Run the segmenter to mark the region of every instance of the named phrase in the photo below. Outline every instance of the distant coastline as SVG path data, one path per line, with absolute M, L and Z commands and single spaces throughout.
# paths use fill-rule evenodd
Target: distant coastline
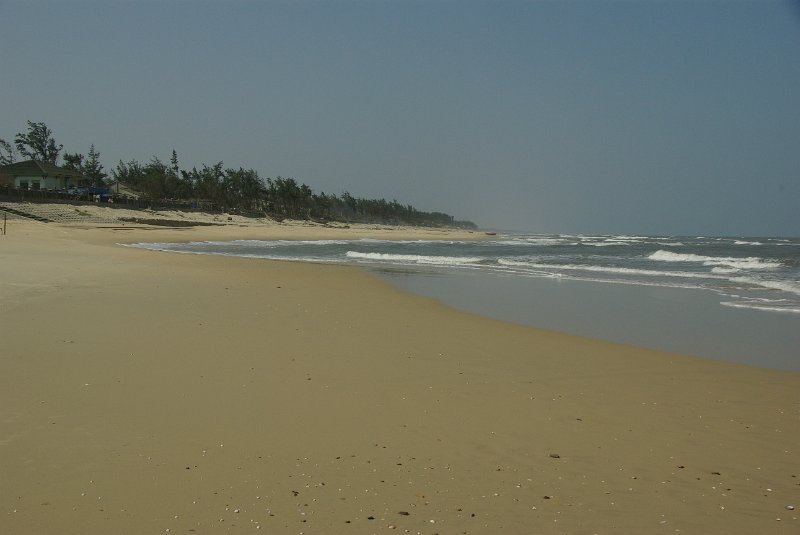
M 280 221 L 284 219 L 390 224 L 477 229 L 472 221 L 460 221 L 448 214 L 436 211 L 423 211 L 395 200 L 359 198 L 346 191 L 341 194 L 316 193 L 307 185 L 291 177 L 261 177 L 257 170 L 225 166 L 221 160 L 214 164 L 182 169 L 174 148 L 168 165 L 154 155 L 148 163 L 141 163 L 134 159 L 119 162 L 108 174 L 101 162 L 101 154 L 92 143 L 87 154 L 63 152 L 63 145 L 56 142 L 53 132 L 45 123 L 27 120 L 28 132 L 17 132 L 13 143 L 0 138 L 0 198 L 42 201 L 52 200 L 97 201 L 174 209 L 201 209 L 211 212 L 230 212 L 253 216 L 265 216 Z
M 407 227 L 436 228 L 474 232 L 480 229 L 472 222 L 455 221 L 444 213 L 431 219 L 424 215 L 407 218 L 381 218 L 363 217 L 345 218 L 275 217 L 266 212 L 238 209 L 234 207 L 226 210 L 212 206 L 201 208 L 183 202 L 153 201 L 138 199 L 110 199 L 110 202 L 95 202 L 88 200 L 88 195 L 77 198 L 66 193 L 39 191 L 24 191 L 0 186 L 0 212 L 11 218 L 26 218 L 45 222 L 68 223 L 82 222 L 91 223 L 143 224 L 170 227 L 178 227 L 228 224 L 234 220 L 241 224 L 256 224 L 291 222 L 303 222 L 325 226 L 372 225 L 391 227 Z

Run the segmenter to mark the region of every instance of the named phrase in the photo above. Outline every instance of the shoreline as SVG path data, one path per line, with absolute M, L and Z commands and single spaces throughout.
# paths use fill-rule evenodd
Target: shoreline
M 563 335 L 479 317 L 400 290 L 356 267 L 260 261 L 243 258 L 166 254 L 114 245 L 118 242 L 248 238 L 297 239 L 373 233 L 374 229 L 274 228 L 110 229 L 17 223 L 0 241 L 0 307 L 4 373 L 0 379 L 0 472 L 7 484 L 0 487 L 0 531 L 23 534 L 46 533 L 241 532 L 264 529 L 271 533 L 468 532 L 607 533 L 612 532 L 795 533 L 799 474 L 795 462 L 800 435 L 797 423 L 798 374 L 759 369 Z
M 285 242 L 279 247 L 259 247 L 255 242 L 238 246 L 233 243 L 201 244 L 173 247 L 169 244 L 132 244 L 143 248 L 183 253 L 257 257 L 267 259 L 358 266 L 406 291 L 433 298 L 454 308 L 487 317 L 548 330 L 645 348 L 772 369 L 800 372 L 797 349 L 800 343 L 795 310 L 768 310 L 758 307 L 728 306 L 721 301 L 735 299 L 721 288 L 702 286 L 670 286 L 674 281 L 589 280 L 564 276 L 515 276 L 470 265 L 468 269 L 448 266 L 446 261 L 481 255 L 482 241 L 491 237 L 466 235 L 467 243 L 478 244 L 477 248 L 439 249 L 434 244 L 429 250 L 414 244 L 405 246 L 384 241 L 380 244 L 358 242 L 311 244 L 294 247 Z M 478 264 L 489 264 L 490 258 L 484 258 Z
M 677 288 L 567 279 L 527 278 L 523 280 L 478 273 L 449 273 L 445 276 L 408 272 L 401 275 L 376 269 L 379 275 L 402 290 L 434 298 L 456 309 L 473 312 L 482 316 L 541 329 L 627 345 L 767 369 L 800 372 L 798 318 L 795 314 L 722 306 L 718 292 L 704 288 Z

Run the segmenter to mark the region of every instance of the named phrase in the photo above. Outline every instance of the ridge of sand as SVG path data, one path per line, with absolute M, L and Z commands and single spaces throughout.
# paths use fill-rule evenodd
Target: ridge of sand
M 189 228 L 193 225 L 206 226 L 220 232 L 220 228 L 227 228 L 229 233 L 235 228 L 240 233 L 248 229 L 253 232 L 265 232 L 271 235 L 279 235 L 288 239 L 301 234 L 300 229 L 305 229 L 310 237 L 320 232 L 340 232 L 345 236 L 379 236 L 428 239 L 480 239 L 486 236 L 483 232 L 463 229 L 425 227 L 376 223 L 346 223 L 334 221 L 325 224 L 307 220 L 286 220 L 278 222 L 268 217 L 249 217 L 234 213 L 213 213 L 197 211 L 134 209 L 104 204 L 40 203 L 18 202 L 0 202 L 0 214 L 5 206 L 47 218 L 64 227 L 100 228 L 117 226 L 127 228 L 171 228 L 169 223 L 175 223 L 174 228 Z M 19 216 L 9 212 L 10 217 L 19 221 Z
M 799 424 L 800 374 L 759 369 L 610 344 L 498 322 L 451 310 L 429 299 L 404 294 L 356 268 L 163 253 L 116 246 L 120 242 L 245 238 L 330 238 L 378 231 L 283 225 L 204 227 L 176 229 L 70 227 L 16 222 L 0 244 L 0 534 L 197 533 L 502 533 L 695 533 L 710 534 L 797 533 L 800 501 Z

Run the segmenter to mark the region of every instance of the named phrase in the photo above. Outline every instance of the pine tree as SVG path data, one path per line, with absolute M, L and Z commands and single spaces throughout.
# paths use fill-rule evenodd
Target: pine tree
M 28 134 L 18 133 L 15 138 L 15 144 L 18 151 L 21 155 L 30 159 L 57 164 L 60 151 L 62 150 L 63 145 L 56 145 L 52 132 L 43 122 L 38 123 L 27 120 L 28 128 Z
M 83 154 L 77 153 L 64 153 L 63 158 L 63 167 L 69 169 L 73 170 L 82 174 L 85 172 L 84 161 L 85 158 Z
M 92 185 L 97 186 L 102 186 L 107 175 L 103 170 L 103 167 L 100 163 L 100 153 L 95 148 L 93 144 L 91 144 L 84 168 L 84 176 L 91 181 Z
M 5 165 L 10 164 L 15 162 L 16 158 L 16 150 L 14 146 L 10 143 L 0 138 L 0 165 Z
M 179 165 L 178 160 L 177 154 L 175 149 L 173 149 L 170 161 L 171 165 L 170 164 L 170 169 L 173 176 L 177 179 L 180 175 Z

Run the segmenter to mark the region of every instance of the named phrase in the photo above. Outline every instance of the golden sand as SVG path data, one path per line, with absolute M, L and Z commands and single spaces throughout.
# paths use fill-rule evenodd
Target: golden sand
M 19 535 L 206 533 L 353 534 L 387 533 L 456 534 L 617 534 L 638 533 L 747 534 L 800 533 L 800 486 L 800 374 L 764 370 L 605 343 L 498 322 L 448 309 L 432 300 L 404 294 L 357 268 L 163 253 L 119 246 L 119 242 L 249 238 L 414 237 L 416 231 L 275 224 L 177 229 L 67 227 L 13 221 L 0 244 L 0 533 Z

